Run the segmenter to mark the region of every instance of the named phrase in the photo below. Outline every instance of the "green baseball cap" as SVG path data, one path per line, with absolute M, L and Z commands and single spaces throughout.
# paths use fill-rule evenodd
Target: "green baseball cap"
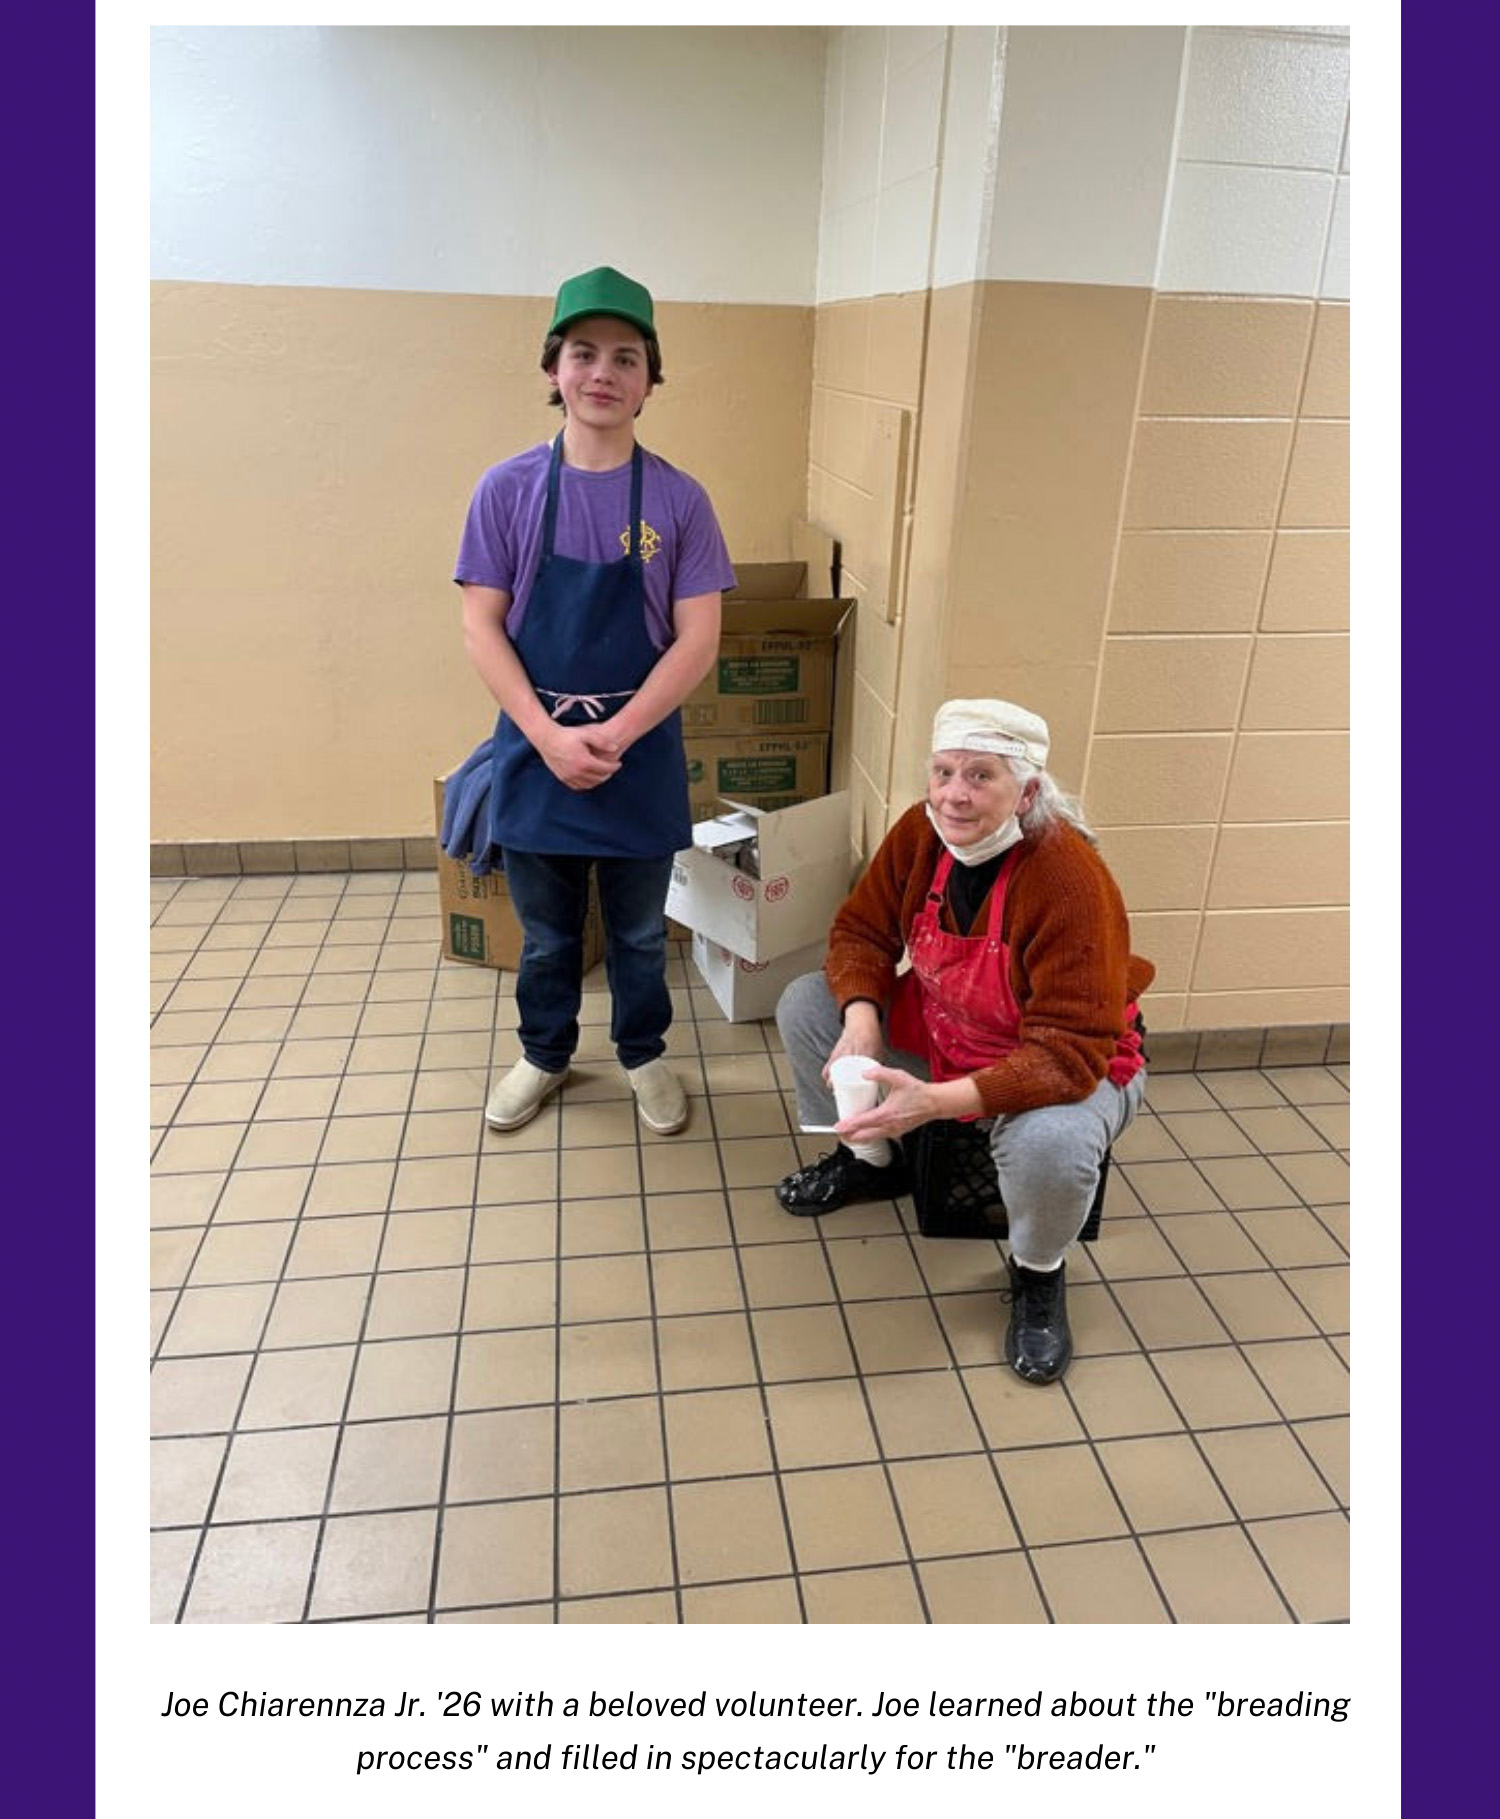
M 565 280 L 558 291 L 549 334 L 559 332 L 571 322 L 591 315 L 607 315 L 625 320 L 648 335 L 654 334 L 653 303 L 649 290 L 612 267 L 602 266 Z

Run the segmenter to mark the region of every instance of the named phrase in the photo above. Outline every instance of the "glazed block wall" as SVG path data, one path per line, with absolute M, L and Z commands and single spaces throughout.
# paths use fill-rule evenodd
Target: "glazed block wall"
M 1027 701 L 1051 720 L 1055 773 L 1083 792 L 1128 899 L 1137 945 L 1159 964 L 1153 1026 L 1212 1028 L 1336 1020 L 1348 1016 L 1348 37 L 1337 30 L 956 30 L 949 34 L 946 105 L 915 135 L 910 106 L 934 105 L 929 87 L 902 90 L 910 60 L 894 33 L 859 27 L 836 35 L 830 53 L 825 195 L 810 453 L 810 512 L 843 539 L 849 590 L 859 597 L 852 755 L 856 850 L 865 854 L 920 788 L 932 708 L 944 695 L 991 692 Z M 878 181 L 888 141 L 930 148 L 932 209 L 897 294 L 879 294 L 875 250 L 851 264 L 850 156 L 875 169 L 875 247 L 888 200 Z M 892 402 L 912 411 L 903 571 L 888 583 L 874 422 Z M 1088 158 L 1106 175 L 1115 232 L 1101 232 Z M 925 294 L 914 285 L 924 255 L 933 276 Z

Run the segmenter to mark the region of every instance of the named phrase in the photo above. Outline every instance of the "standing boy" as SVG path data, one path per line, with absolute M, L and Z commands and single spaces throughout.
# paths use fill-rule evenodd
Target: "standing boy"
M 721 592 L 735 581 L 711 503 L 699 483 L 638 445 L 633 422 L 663 374 L 649 291 L 606 265 L 567 280 L 560 288 L 540 361 L 565 420 L 558 437 L 486 471 L 470 506 L 454 575 L 463 590 L 466 650 L 502 709 L 494 740 L 490 837 L 499 848 L 524 939 L 516 989 L 522 1054 L 493 1092 L 484 1114 L 492 1129 L 513 1130 L 528 1122 L 565 1080 L 577 1041 L 589 870 L 595 868 L 606 931 L 606 965 L 613 1001 L 611 1035 L 645 1125 L 663 1134 L 681 1130 L 689 1113 L 683 1087 L 662 1057 L 673 1010 L 666 980 L 665 905 L 673 854 L 692 840 L 679 705 L 711 668 L 718 651 Z

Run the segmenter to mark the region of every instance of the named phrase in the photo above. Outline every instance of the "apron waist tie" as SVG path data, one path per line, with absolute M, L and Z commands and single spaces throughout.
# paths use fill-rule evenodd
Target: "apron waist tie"
M 551 712 L 552 718 L 558 719 L 565 713 L 576 707 L 581 708 L 591 721 L 602 719 L 605 713 L 604 701 L 627 699 L 638 691 L 634 689 L 607 691 L 597 694 L 565 693 L 537 687 L 535 691 L 538 695 L 550 697 L 554 703 Z

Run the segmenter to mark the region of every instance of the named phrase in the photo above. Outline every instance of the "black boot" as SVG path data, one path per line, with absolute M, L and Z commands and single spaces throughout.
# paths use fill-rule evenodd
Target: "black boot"
M 841 1142 L 834 1151 L 784 1178 L 774 1191 L 781 1206 L 793 1214 L 817 1216 L 853 1202 L 891 1199 L 909 1190 L 909 1177 L 898 1146 L 892 1145 L 893 1160 L 882 1168 L 860 1160 Z
M 1010 1316 L 1005 1345 L 1006 1360 L 1021 1378 L 1034 1383 L 1052 1383 L 1064 1373 L 1072 1357 L 1072 1339 L 1065 1306 L 1065 1264 L 1050 1272 L 1033 1271 L 1006 1258 L 1009 1284 L 1002 1297 L 1010 1302 Z

